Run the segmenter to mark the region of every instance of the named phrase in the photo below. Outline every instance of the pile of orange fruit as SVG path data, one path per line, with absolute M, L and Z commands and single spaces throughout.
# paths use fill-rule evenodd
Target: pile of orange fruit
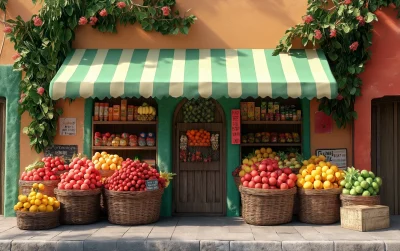
M 92 160 L 92 161 L 95 165 L 96 170 L 117 170 L 121 169 L 123 160 L 123 158 L 115 154 L 109 154 L 106 152 L 97 152 L 93 155 Z
M 186 134 L 188 138 L 188 145 L 191 146 L 211 146 L 211 140 L 210 142 L 211 136 L 210 132 L 207 131 L 203 129 L 199 129 L 201 130 L 188 130 L 186 133 Z
M 28 196 L 24 195 L 19 195 L 17 204 L 13 207 L 15 211 L 28 211 L 33 213 L 38 212 L 52 212 L 60 207 L 60 202 L 54 197 L 50 197 L 41 193 L 40 191 L 44 191 L 45 187 L 43 184 L 34 183 L 32 186 L 32 191 Z

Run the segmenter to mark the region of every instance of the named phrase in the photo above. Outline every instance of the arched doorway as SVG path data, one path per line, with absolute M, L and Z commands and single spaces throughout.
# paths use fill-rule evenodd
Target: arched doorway
M 372 114 L 371 118 L 372 122 L 371 139 L 371 166 L 372 170 L 377 176 L 381 177 L 383 181 L 380 193 L 381 203 L 388 206 L 391 214 L 398 215 L 400 214 L 400 156 L 398 153 L 400 149 L 400 97 L 390 97 L 386 97 L 372 100 Z
M 195 100 L 184 99 L 177 106 L 174 113 L 173 126 L 173 171 L 178 175 L 174 178 L 173 191 L 173 214 L 184 216 L 224 216 L 226 211 L 226 125 L 224 111 L 217 101 L 210 99 L 200 99 L 200 104 Z M 192 110 L 197 110 L 198 115 L 190 117 Z M 196 107 L 203 102 L 204 106 Z M 212 142 L 208 141 L 206 137 L 211 138 Z M 185 144 L 185 137 L 187 140 Z

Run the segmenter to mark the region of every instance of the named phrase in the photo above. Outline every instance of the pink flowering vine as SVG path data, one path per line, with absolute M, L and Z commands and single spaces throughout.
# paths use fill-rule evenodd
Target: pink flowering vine
M 337 94 L 339 95 L 335 98 L 340 101 L 341 99 L 342 101 L 343 97 L 341 94 Z
M 322 34 L 320 30 L 319 31 L 318 29 L 314 31 L 315 35 L 314 35 L 317 40 L 320 40 L 322 38 Z
M 94 25 L 97 23 L 98 19 L 95 17 L 90 17 L 90 21 L 89 24 L 93 26 Z
M 33 18 L 33 20 L 34 26 L 39 27 L 43 25 L 43 22 L 40 17 L 36 16 Z
M 353 42 L 349 47 L 351 51 L 356 51 L 359 45 L 360 44 L 356 41 L 357 42 Z
M 344 3 L 344 4 L 349 5 L 352 3 L 352 0 L 345 0 Z
M 307 24 L 310 24 L 313 20 L 314 22 L 314 18 L 310 15 L 306 15 L 308 16 L 303 17 L 304 22 Z
M 168 16 L 169 15 L 171 10 L 168 6 L 165 6 L 161 8 L 162 11 L 164 16 Z
M 360 26 L 364 26 L 365 24 L 365 20 L 363 16 L 357 16 L 356 18 L 358 21 Z
M 102 9 L 99 13 L 100 16 L 103 17 L 107 16 L 108 14 L 106 9 Z
M 337 33 L 338 32 L 334 29 L 331 29 L 330 32 L 330 38 L 332 38 L 336 37 Z
M 38 87 L 37 89 L 37 93 L 41 96 L 42 96 L 45 90 L 43 87 Z
M 12 28 L 10 26 L 6 26 L 3 30 L 4 33 L 8 34 L 12 32 Z
M 121 9 L 125 8 L 126 7 L 126 3 L 124 2 L 118 2 L 117 5 L 118 8 Z
M 86 25 L 88 22 L 87 18 L 85 17 L 81 17 L 78 22 L 79 25 Z
M 20 58 L 22 56 L 18 53 L 17 53 L 13 55 L 12 58 L 14 61 Z

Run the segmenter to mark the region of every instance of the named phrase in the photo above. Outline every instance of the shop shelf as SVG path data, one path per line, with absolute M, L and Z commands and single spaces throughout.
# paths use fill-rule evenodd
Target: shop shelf
M 297 143 L 292 142 L 294 143 L 244 143 L 240 144 L 241 146 L 246 147 L 253 147 L 268 146 L 272 146 L 270 147 L 277 146 L 275 147 L 282 146 L 303 146 L 301 145 L 303 144 L 295 142 Z
M 154 151 L 158 148 L 155 146 L 132 146 L 120 146 L 116 147 L 108 146 L 93 146 L 92 149 L 95 150 L 154 150 Z
M 159 122 L 157 121 L 92 121 L 94 125 L 149 125 L 156 124 Z
M 253 124 L 260 125 L 258 124 L 265 125 L 263 124 L 280 125 L 289 125 L 302 124 L 302 121 L 241 121 L 241 124 L 248 124 L 255 125 Z

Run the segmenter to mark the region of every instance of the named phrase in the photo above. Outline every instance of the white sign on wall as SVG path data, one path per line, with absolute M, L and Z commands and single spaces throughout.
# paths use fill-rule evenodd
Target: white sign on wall
M 345 148 L 341 149 L 317 149 L 316 152 L 316 156 L 323 155 L 326 157 L 326 161 L 328 161 L 334 164 L 340 168 L 347 168 L 347 149 Z
M 63 136 L 75 136 L 76 134 L 76 118 L 60 118 L 59 121 L 60 131 L 60 135 Z

